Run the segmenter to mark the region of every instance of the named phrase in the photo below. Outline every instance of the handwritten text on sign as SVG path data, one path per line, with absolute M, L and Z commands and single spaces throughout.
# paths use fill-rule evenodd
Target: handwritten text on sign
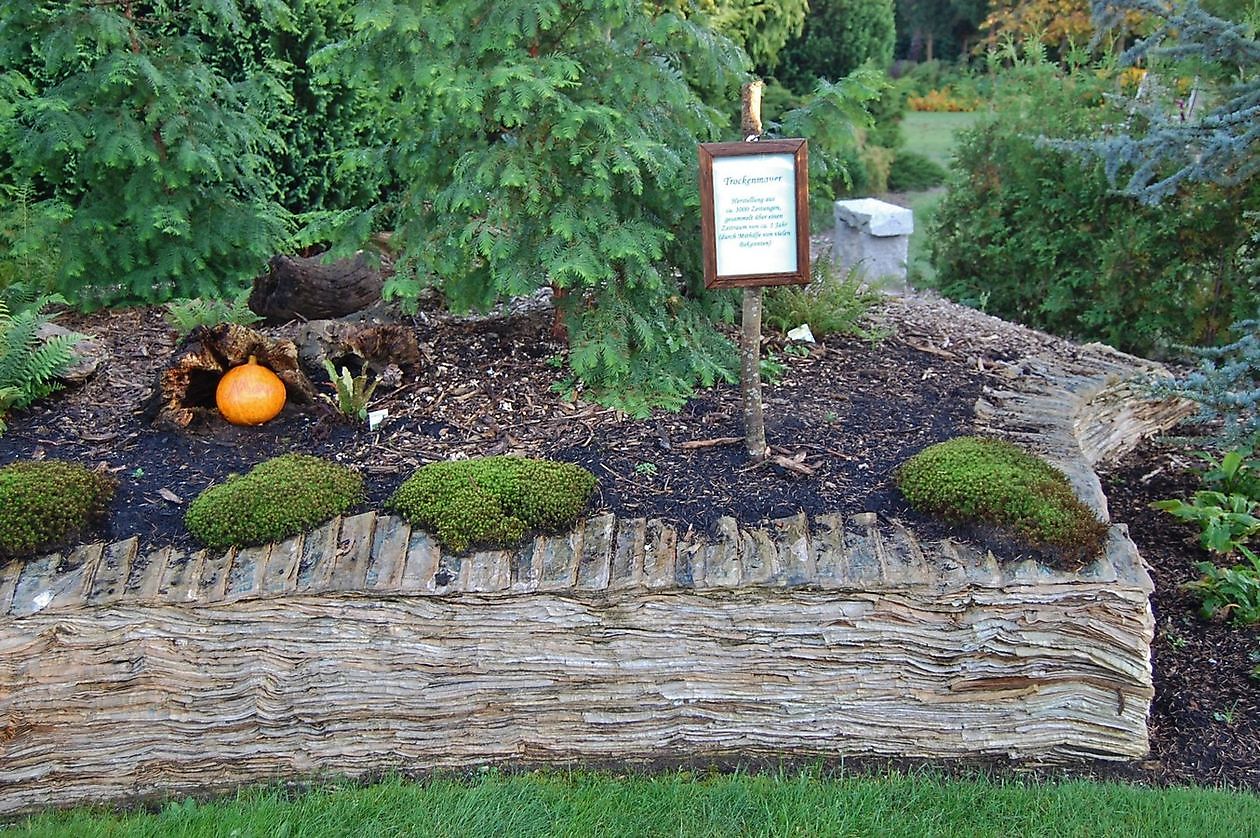
M 797 271 L 796 203 L 795 157 L 791 154 L 765 154 L 746 157 L 719 157 L 714 159 L 712 176 L 716 247 L 716 267 L 718 275 L 789 273 Z

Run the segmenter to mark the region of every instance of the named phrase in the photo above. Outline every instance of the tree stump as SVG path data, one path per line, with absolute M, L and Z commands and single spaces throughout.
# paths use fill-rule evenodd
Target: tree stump
M 300 405 L 314 405 L 320 403 L 315 387 L 301 369 L 295 344 L 288 340 L 270 338 L 252 329 L 234 324 L 222 324 L 212 327 L 197 327 L 176 352 L 173 362 L 159 374 L 158 381 L 145 407 L 155 426 L 168 429 L 183 429 L 216 411 L 215 390 L 221 377 L 232 367 L 245 363 L 253 355 L 258 363 L 272 370 L 285 385 L 287 402 Z
M 384 276 L 362 252 L 355 257 L 326 263 L 321 256 L 307 257 L 275 256 L 270 260 L 267 274 L 256 278 L 249 299 L 249 309 L 270 321 L 309 320 L 337 318 L 362 309 L 380 300 Z
M 298 336 L 298 351 L 301 362 L 308 369 L 321 369 L 325 360 L 331 361 L 337 368 L 350 365 L 351 360 L 357 359 L 358 372 L 363 371 L 379 375 L 392 365 L 411 376 L 418 374 L 421 363 L 421 354 L 415 332 L 402 324 L 353 322 L 337 320 L 319 320 L 304 324 Z

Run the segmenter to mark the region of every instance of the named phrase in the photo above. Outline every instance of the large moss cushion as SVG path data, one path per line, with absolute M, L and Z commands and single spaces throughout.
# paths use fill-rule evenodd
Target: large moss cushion
M 28 557 L 68 542 L 102 519 L 113 496 L 116 484 L 111 478 L 74 463 L 51 460 L 15 462 L 0 469 L 0 557 Z
M 992 542 L 995 538 L 1020 553 L 1028 553 L 1056 567 L 1076 567 L 1100 554 L 1108 527 L 1078 499 L 1064 475 L 1044 461 L 1008 442 L 978 437 L 959 437 L 927 448 L 903 464 L 896 473 L 898 487 L 916 510 L 954 524 L 970 525 Z
M 352 469 L 310 455 L 288 454 L 265 461 L 248 472 L 204 491 L 190 504 L 184 521 L 192 534 L 209 548 L 258 545 L 281 540 L 312 529 L 359 504 L 364 496 L 363 477 Z
M 579 466 L 548 460 L 503 456 L 456 461 L 443 461 L 423 466 L 404 482 L 387 502 L 387 508 L 434 534 L 444 546 L 459 553 L 472 545 L 507 547 L 519 542 L 531 530 L 557 532 L 572 528 L 582 513 L 596 485 L 595 477 Z

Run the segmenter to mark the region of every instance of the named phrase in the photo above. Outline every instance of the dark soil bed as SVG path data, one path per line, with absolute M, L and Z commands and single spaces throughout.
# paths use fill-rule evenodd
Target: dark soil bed
M 330 412 L 305 413 L 288 406 L 279 419 L 258 428 L 236 428 L 214 418 L 178 433 L 154 430 L 140 406 L 178 342 L 156 310 L 141 309 L 65 319 L 66 324 L 99 336 L 111 352 L 108 365 L 82 388 L 66 391 L 10 418 L 10 431 L 0 439 L 0 465 L 22 458 L 62 458 L 108 469 L 120 481 L 105 539 L 138 534 L 145 546 L 192 546 L 181 520 L 187 504 L 201 490 L 274 455 L 301 450 L 359 467 L 367 478 L 369 497 L 363 509 L 377 508 L 418 465 L 442 459 L 502 453 L 552 457 L 582 464 L 600 479 L 593 510 L 667 519 L 685 527 L 708 529 L 724 514 L 751 523 L 789 514 L 873 511 L 904 519 L 930 536 L 936 525 L 911 513 L 891 484 L 893 468 L 929 444 L 969 431 L 974 403 L 994 366 L 1033 351 L 1073 352 L 1072 344 L 1012 327 L 978 332 L 907 301 L 891 301 L 876 314 L 888 337 L 873 343 L 850 337 L 828 337 L 800 358 L 785 352 L 782 340 L 771 337 L 766 350 L 786 366 L 782 377 L 766 387 L 767 431 L 775 452 L 807 464 L 813 475 L 801 477 L 777 465 L 750 466 L 737 443 L 689 450 L 686 443 L 741 435 L 738 389 L 727 385 L 702 394 L 680 411 L 637 420 L 595 405 L 568 401 L 553 391 L 563 347 L 551 340 L 548 311 L 470 321 L 425 311 L 413 319 L 426 364 L 420 376 L 376 397 L 372 407 L 389 409 L 389 418 L 375 431 L 337 421 Z M 1260 635 L 1200 621 L 1193 601 L 1177 586 L 1197 576 L 1194 565 L 1205 558 L 1189 529 L 1147 505 L 1155 499 L 1189 495 L 1196 487 L 1187 456 L 1148 443 L 1103 474 L 1114 520 L 1127 523 L 1156 580 L 1155 701 L 1151 718 L 1152 752 L 1149 760 L 1124 766 L 1084 766 L 1069 770 L 1161 784 L 1191 782 L 1260 788 L 1260 684 L 1247 678 Z
M 798 513 L 873 511 L 903 517 L 912 515 L 891 485 L 891 472 L 901 461 L 930 444 L 967 431 L 982 381 L 970 359 L 947 352 L 932 354 L 915 348 L 901 335 L 874 343 L 844 336 L 829 337 L 802 356 L 790 355 L 773 338 L 767 350 L 786 366 L 781 378 L 765 387 L 767 438 L 777 454 L 798 458 L 814 473 L 805 477 L 773 464 L 752 467 L 739 443 L 689 449 L 686 443 L 741 436 L 739 388 L 726 385 L 701 394 L 679 411 L 637 420 L 593 404 L 568 401 L 552 390 L 561 375 L 554 364 L 564 347 L 550 339 L 550 316 L 542 309 L 508 318 L 462 320 L 430 314 L 413 319 L 426 364 L 421 374 L 391 391 L 379 389 L 371 407 L 390 411 L 377 430 L 341 421 L 333 411 L 287 406 L 279 418 L 259 427 L 235 427 L 213 416 L 180 432 L 156 430 L 141 409 L 143 398 L 175 351 L 176 339 L 156 310 L 139 309 L 86 318 L 70 325 L 101 337 L 110 350 L 109 366 L 81 389 L 63 392 L 12 418 L 9 432 L 0 439 L 0 463 L 31 457 L 75 460 L 111 471 L 120 482 L 105 538 L 139 535 L 144 546 L 193 546 L 181 520 L 188 501 L 209 486 L 278 454 L 302 450 L 362 469 L 369 485 L 365 509 L 379 508 L 401 481 L 420 465 L 437 460 L 506 453 L 548 457 L 581 464 L 597 476 L 600 485 L 591 511 L 634 517 L 656 517 L 708 531 L 723 514 L 751 523 Z
M 1156 635 L 1152 648 L 1156 692 L 1150 722 L 1152 750 L 1148 761 L 1141 766 L 1143 772 L 1167 782 L 1226 784 L 1260 790 L 1260 681 L 1249 679 L 1248 672 L 1260 664 L 1260 628 L 1241 630 L 1219 622 L 1206 622 L 1197 615 L 1197 604 L 1179 585 L 1200 578 L 1195 564 L 1211 557 L 1197 543 L 1198 530 L 1148 506 L 1153 500 L 1190 497 L 1200 486 L 1192 469 L 1194 461 L 1181 450 L 1149 441 L 1102 474 L 1113 520 L 1125 522 L 1143 558 L 1149 563 L 1156 588 L 1152 601 L 1156 622 Z

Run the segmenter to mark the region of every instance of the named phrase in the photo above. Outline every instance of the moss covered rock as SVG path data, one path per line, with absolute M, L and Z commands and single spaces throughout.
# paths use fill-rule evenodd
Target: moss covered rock
M 422 467 L 400 486 L 387 503 L 387 507 L 434 534 L 443 545 L 460 552 L 475 544 L 493 547 L 509 547 L 533 529 L 554 532 L 571 528 L 583 511 L 597 482 L 591 474 L 580 466 L 552 461 L 504 456 L 468 460 L 438 462 Z
M 212 548 L 258 545 L 281 540 L 314 528 L 360 503 L 364 496 L 362 476 L 352 469 L 309 455 L 291 454 L 274 458 L 257 465 L 247 473 L 205 490 L 190 504 L 185 517 L 186 526 L 199 541 Z
M 990 536 L 1005 536 L 1013 542 L 1013 546 L 1051 564 L 1065 567 L 1076 566 L 1100 554 L 1108 527 L 1077 498 L 1064 475 L 1044 461 L 1007 442 L 975 437 L 960 437 L 927 448 L 901 466 L 896 475 L 897 485 L 916 510 L 956 524 L 973 525 Z
M 114 493 L 116 483 L 108 476 L 91 471 L 81 465 L 60 461 L 15 462 L 0 469 L 0 556 L 9 557 L 31 556 L 70 541 L 104 517 L 107 506 Z

